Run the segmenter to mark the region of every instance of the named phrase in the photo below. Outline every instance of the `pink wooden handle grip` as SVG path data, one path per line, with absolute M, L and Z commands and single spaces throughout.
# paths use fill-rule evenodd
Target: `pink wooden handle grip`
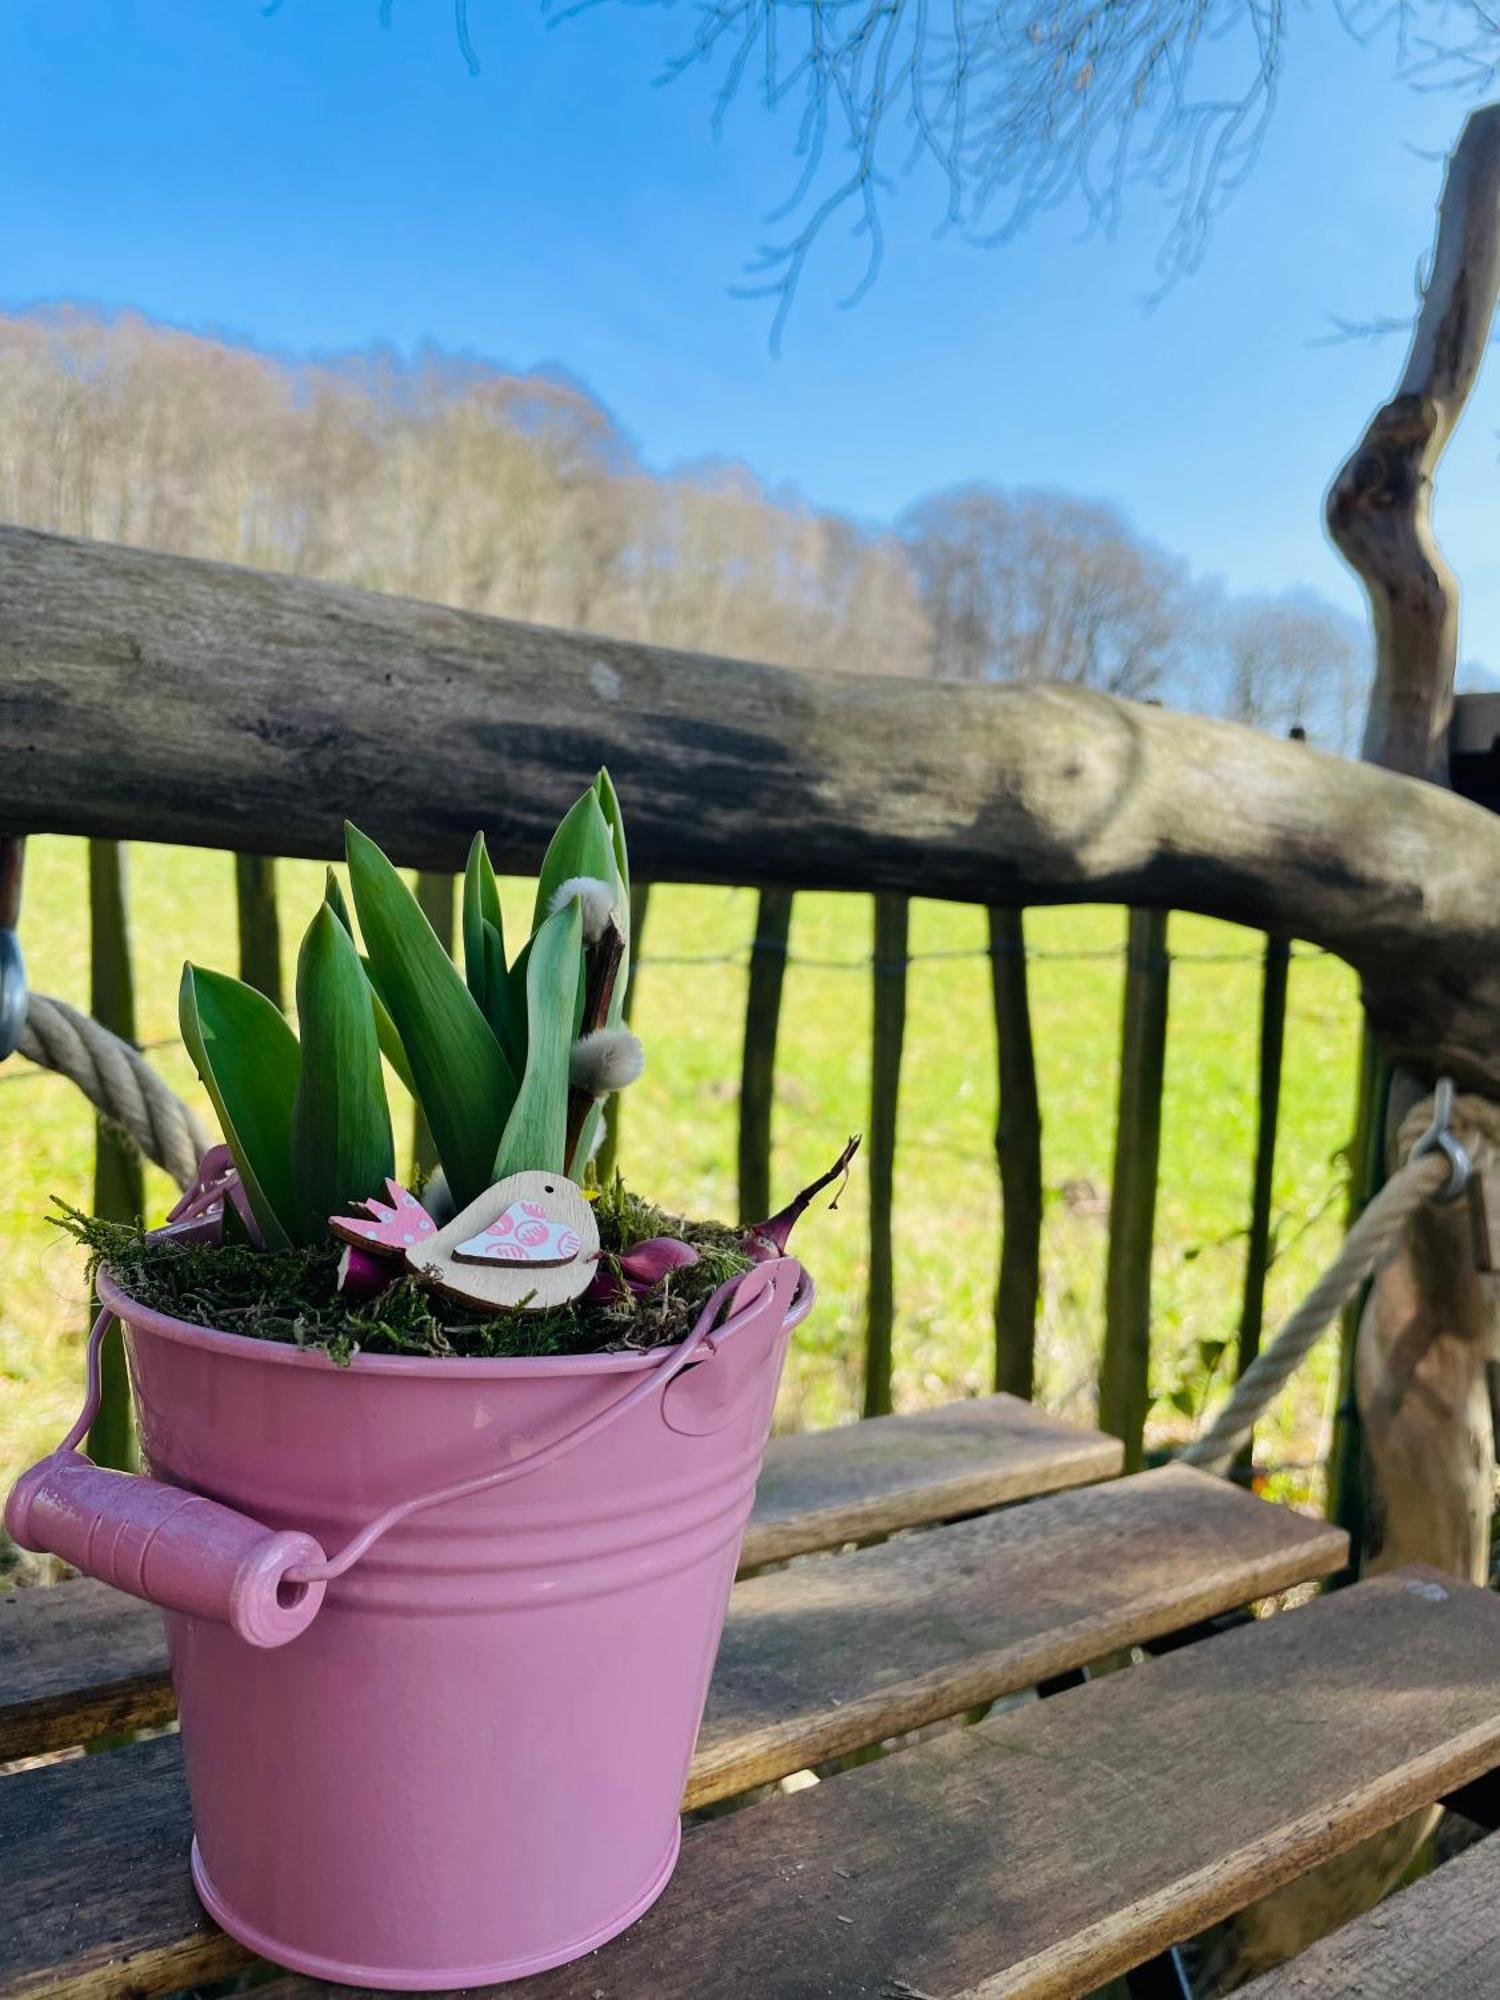
M 5 1507 L 5 1527 L 20 1546 L 54 1554 L 94 1578 L 170 1610 L 224 1621 L 249 1644 L 273 1648 L 295 1638 L 315 1617 L 326 1589 L 322 1581 L 291 1581 L 286 1572 L 324 1563 L 324 1549 L 307 1533 L 274 1531 L 225 1505 L 145 1477 L 100 1468 L 76 1451 L 63 1449 L 34 1465 L 16 1484 Z

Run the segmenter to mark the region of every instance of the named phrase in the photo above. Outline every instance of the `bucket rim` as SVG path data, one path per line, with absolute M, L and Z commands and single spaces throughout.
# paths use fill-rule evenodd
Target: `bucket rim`
M 325 1352 L 227 1332 L 182 1319 L 134 1300 L 105 1267 L 99 1267 L 94 1285 L 100 1302 L 127 1327 L 184 1345 L 248 1361 L 257 1360 L 281 1367 L 332 1368 L 339 1374 L 387 1375 L 410 1378 L 571 1378 L 639 1373 L 656 1366 L 676 1351 L 676 1344 L 638 1351 L 526 1357 L 356 1354 L 346 1363 L 334 1363 Z M 782 1323 L 793 1330 L 809 1313 L 815 1296 L 812 1278 L 798 1260 L 786 1255 L 753 1267 L 769 1274 L 786 1265 L 795 1266 L 796 1282 Z

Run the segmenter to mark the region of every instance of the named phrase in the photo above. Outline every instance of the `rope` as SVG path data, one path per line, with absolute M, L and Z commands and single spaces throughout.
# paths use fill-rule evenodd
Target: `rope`
M 1331 1320 L 1394 1251 L 1404 1229 L 1415 1213 L 1449 1183 L 1451 1165 L 1444 1155 L 1431 1153 L 1406 1161 L 1367 1206 L 1349 1232 L 1335 1261 L 1243 1374 L 1210 1428 L 1179 1455 L 1184 1462 L 1222 1472 L 1249 1440 L 1253 1427 L 1316 1343 Z M 1431 1101 L 1413 1112 L 1401 1128 L 1398 1144 L 1407 1151 L 1426 1125 Z
M 199 1160 L 213 1141 L 199 1118 L 149 1067 L 140 1051 L 89 1016 L 61 1000 L 33 993 L 18 1045 L 19 1053 L 38 1066 L 65 1075 L 91 1100 L 101 1118 L 125 1134 L 149 1160 L 166 1171 L 182 1189 L 196 1178 Z

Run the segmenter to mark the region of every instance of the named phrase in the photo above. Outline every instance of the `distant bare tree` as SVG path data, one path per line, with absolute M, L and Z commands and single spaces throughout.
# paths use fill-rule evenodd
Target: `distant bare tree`
M 717 465 L 667 479 L 645 473 L 606 410 L 578 384 L 424 352 L 411 366 L 382 351 L 299 366 L 146 322 L 65 308 L 0 318 L 0 516 L 16 523 L 360 584 L 491 613 L 786 662 L 882 672 L 921 671 L 928 642 L 916 586 L 899 539 L 767 493 L 743 467 Z
M 1228 604 L 1214 621 L 1223 658 L 1223 712 L 1229 717 L 1285 735 L 1294 727 L 1304 729 L 1312 741 L 1348 753 L 1354 749 L 1368 691 L 1368 645 L 1357 623 L 1308 594 L 1292 592 L 1278 597 L 1247 597 Z
M 744 465 L 717 459 L 663 477 L 644 470 L 604 407 L 575 381 L 523 375 L 429 351 L 408 364 L 383 351 L 300 365 L 125 316 L 60 309 L 0 317 L 0 517 L 16 523 L 353 583 L 500 615 L 791 665 L 964 680 L 1056 680 L 1241 716 L 1280 730 L 1300 718 L 1322 742 L 1346 746 L 1359 648 L 1352 627 L 1311 596 L 1240 603 L 1215 594 L 1207 613 L 1181 562 L 1141 540 L 1113 507 L 1064 495 L 969 485 L 928 497 L 888 532 L 768 490 Z
M 908 511 L 901 523 L 930 627 L 932 671 L 941 678 L 1067 682 L 1138 697 L 1154 693 L 1180 660 L 1186 627 L 1188 597 L 1185 565 L 1136 538 L 1121 514 L 1108 506 L 1051 493 L 1008 494 L 988 486 L 970 486 L 931 496 Z

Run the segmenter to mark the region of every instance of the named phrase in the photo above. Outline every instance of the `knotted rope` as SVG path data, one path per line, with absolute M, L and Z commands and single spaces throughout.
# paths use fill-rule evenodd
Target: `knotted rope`
M 1222 1472 L 1249 1440 L 1255 1425 L 1335 1317 L 1363 1285 L 1394 1253 L 1409 1221 L 1426 1204 L 1448 1191 L 1454 1172 L 1452 1159 L 1438 1150 L 1411 1157 L 1413 1147 L 1432 1126 L 1435 1100 L 1429 1099 L 1414 1109 L 1401 1126 L 1396 1146 L 1403 1163 L 1357 1218 L 1332 1264 L 1240 1378 L 1229 1399 L 1206 1432 L 1178 1455 L 1183 1462 Z M 1489 1145 L 1490 1108 L 1479 1100 L 1463 1099 L 1459 1108 L 1466 1150 Z
M 140 1051 L 86 1014 L 57 998 L 31 993 L 17 1052 L 40 1066 L 65 1075 L 87 1096 L 101 1117 L 125 1134 L 147 1158 L 167 1172 L 182 1189 L 195 1180 L 199 1161 L 213 1141 L 195 1112 L 150 1068 Z

